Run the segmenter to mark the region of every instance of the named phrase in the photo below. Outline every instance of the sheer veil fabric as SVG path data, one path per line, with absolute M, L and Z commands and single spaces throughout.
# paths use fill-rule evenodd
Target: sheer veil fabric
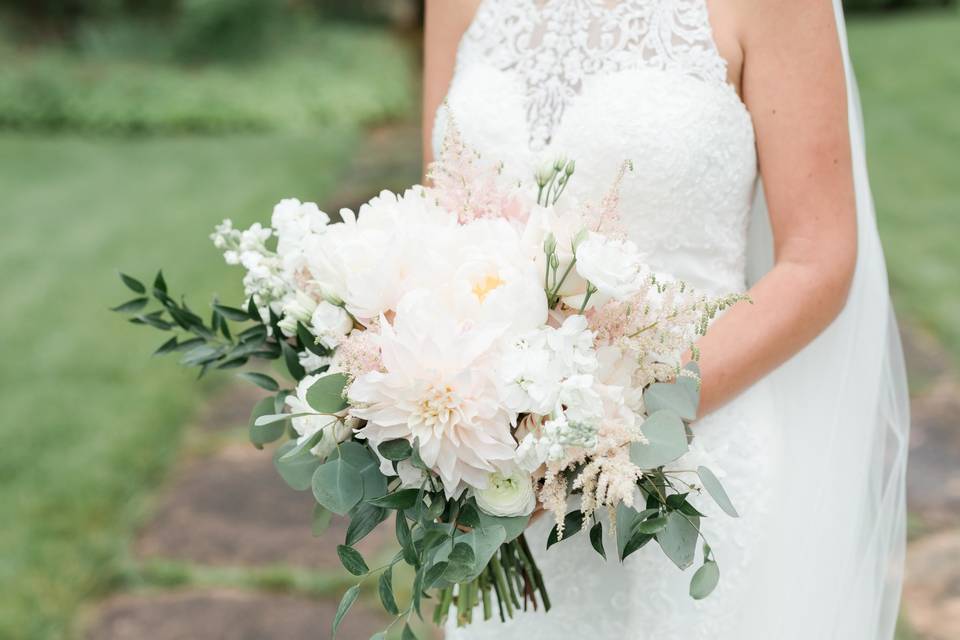
M 783 430 L 785 457 L 778 497 L 780 509 L 770 541 L 779 549 L 762 568 L 766 576 L 756 582 L 756 606 L 751 625 L 771 638 L 876 639 L 893 638 L 901 592 L 906 523 L 905 482 L 910 421 L 907 383 L 899 334 L 889 295 L 885 262 L 878 235 L 865 154 L 863 122 L 856 81 L 849 54 L 841 0 L 833 0 L 846 71 L 850 131 L 858 220 L 858 257 L 853 285 L 845 308 L 828 329 L 802 351 L 770 375 Z M 772 266 L 772 239 L 762 187 L 755 200 L 748 246 L 748 279 L 752 283 Z
M 556 578 L 556 600 L 567 606 L 503 626 L 498 620 L 447 633 L 458 639 L 584 637 L 647 640 L 891 640 L 898 612 L 905 538 L 905 480 L 909 419 L 905 371 L 869 186 L 859 100 L 847 47 L 841 0 L 833 0 L 846 70 L 858 227 L 858 260 L 847 306 L 824 333 L 793 358 L 723 408 L 698 422 L 695 446 L 717 458 L 716 466 L 729 472 L 724 481 L 745 517 L 735 520 L 710 517 L 709 532 L 721 566 L 721 585 L 712 597 L 694 604 L 686 592 L 690 575 L 639 551 L 624 564 L 601 563 L 586 542 L 574 540 L 541 555 L 541 565 Z M 447 117 L 452 114 L 466 143 L 490 158 L 504 161 L 506 177 L 526 180 L 543 159 L 561 151 L 577 159 L 577 175 L 568 193 L 589 199 L 606 190 L 625 157 L 635 161 L 636 171 L 621 184 L 630 236 L 650 258 L 653 268 L 677 275 L 703 291 L 737 291 L 761 278 L 773 265 L 772 240 L 762 187 L 757 189 L 756 158 L 751 117 L 726 79 L 726 66 L 716 50 L 704 0 L 485 0 L 461 47 L 446 109 L 439 110 L 434 130 L 435 152 L 440 148 Z M 531 544 L 540 544 L 548 525 L 543 519 L 531 528 Z

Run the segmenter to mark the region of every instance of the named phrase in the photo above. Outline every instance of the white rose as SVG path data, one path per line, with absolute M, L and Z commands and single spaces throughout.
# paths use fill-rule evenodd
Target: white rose
M 283 307 L 282 312 L 283 317 L 278 324 L 282 332 L 288 337 L 296 335 L 297 326 L 298 322 L 309 323 L 313 314 L 317 307 L 317 302 L 310 296 L 302 291 L 298 290 L 291 299 L 286 302 Z
M 648 274 L 648 270 L 643 263 L 641 254 L 635 244 L 629 241 L 613 240 L 592 232 L 578 247 L 576 269 L 580 275 L 596 287 L 600 296 L 591 299 L 595 305 L 600 303 L 603 298 L 623 299 L 637 292 L 641 289 Z
M 353 320 L 344 308 L 323 301 L 318 304 L 313 312 L 310 322 L 313 334 L 328 347 L 333 348 L 339 345 L 342 340 L 353 328 Z
M 536 499 L 532 483 L 528 475 L 518 468 L 507 475 L 497 471 L 488 477 L 488 483 L 486 489 L 475 489 L 474 494 L 479 508 L 487 514 L 500 517 L 523 516 L 532 513 L 536 505 Z

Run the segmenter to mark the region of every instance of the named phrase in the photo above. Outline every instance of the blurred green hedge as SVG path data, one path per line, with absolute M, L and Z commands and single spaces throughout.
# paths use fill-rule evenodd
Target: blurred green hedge
M 164 59 L 162 33 L 133 32 L 126 34 L 109 31 L 85 35 L 81 53 L 67 47 L 47 47 L 25 51 L 0 43 L 0 130 L 65 130 L 122 135 L 186 133 L 216 134 L 239 131 L 302 131 L 326 125 L 367 125 L 401 118 L 412 110 L 411 64 L 408 52 L 394 39 L 377 29 L 311 24 L 281 33 L 282 42 L 270 42 L 270 54 L 241 64 L 218 62 L 186 66 Z M 116 55 L 121 51 L 138 43 L 148 53 Z

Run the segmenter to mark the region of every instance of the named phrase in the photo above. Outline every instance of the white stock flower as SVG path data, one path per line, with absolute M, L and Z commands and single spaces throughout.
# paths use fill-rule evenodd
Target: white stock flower
M 306 401 L 307 390 L 322 376 L 314 375 L 304 377 L 298 384 L 295 395 L 288 395 L 285 401 L 292 414 L 298 414 L 302 413 L 311 414 L 292 418 L 291 423 L 298 436 L 296 444 L 302 444 L 319 432 L 323 432 L 322 439 L 309 451 L 320 458 L 326 458 L 335 448 L 338 443 L 348 438 L 352 431 L 343 418 L 327 415 L 318 415 Z
M 353 321 L 349 314 L 342 308 L 324 300 L 317 305 L 308 323 L 312 333 L 326 346 L 330 348 L 336 348 L 347 334 L 353 329 Z
M 474 489 L 473 493 L 476 499 L 478 507 L 487 514 L 500 517 L 524 516 L 531 514 L 536 506 L 536 498 L 530 477 L 525 471 L 519 468 L 515 468 L 508 472 L 497 471 L 489 475 L 485 488 Z
M 277 253 L 289 278 L 306 266 L 305 248 L 311 237 L 325 232 L 330 220 L 326 213 L 322 212 L 314 202 L 304 202 L 294 198 L 281 200 L 274 208 L 271 220 L 277 239 Z
M 578 246 L 576 268 L 579 274 L 597 288 L 600 295 L 590 299 L 594 307 L 606 298 L 623 299 L 641 290 L 649 272 L 643 263 L 641 255 L 636 245 L 631 241 L 613 239 L 591 232 L 588 237 Z M 575 305 L 578 301 L 571 300 Z

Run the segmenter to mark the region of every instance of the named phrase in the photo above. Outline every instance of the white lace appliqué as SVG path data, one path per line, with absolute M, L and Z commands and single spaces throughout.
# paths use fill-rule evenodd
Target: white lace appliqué
M 510 70 L 525 82 L 527 115 L 531 149 L 540 149 L 548 145 L 571 100 L 580 93 L 585 78 L 592 75 L 643 67 L 680 71 L 708 82 L 726 84 L 726 61 L 717 53 L 704 0 L 488 0 L 478 10 L 477 15 L 463 42 L 467 58 L 479 55 L 501 70 Z

